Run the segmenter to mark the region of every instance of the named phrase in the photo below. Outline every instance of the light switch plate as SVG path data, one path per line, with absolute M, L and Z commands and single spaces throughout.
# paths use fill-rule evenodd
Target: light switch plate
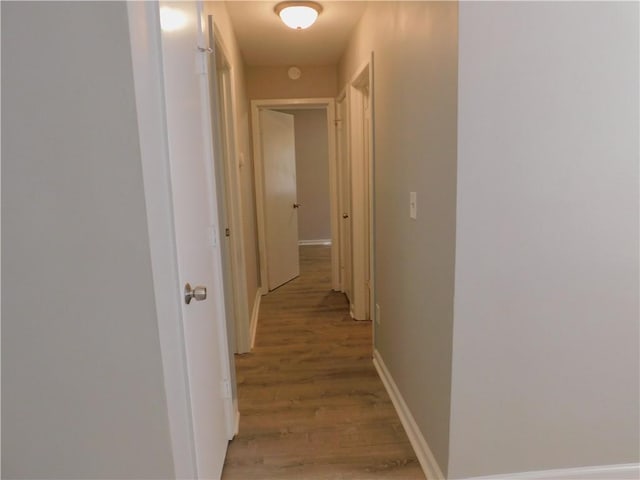
M 416 219 L 417 217 L 417 199 L 416 192 L 410 192 L 410 218 L 412 219 Z

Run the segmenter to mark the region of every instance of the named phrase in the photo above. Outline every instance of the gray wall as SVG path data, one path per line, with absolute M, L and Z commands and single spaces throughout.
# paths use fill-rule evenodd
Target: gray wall
M 325 109 L 310 109 L 308 110 L 281 110 L 294 116 L 296 168 L 297 197 L 302 206 L 299 210 L 298 221 L 299 240 L 331 240 L 329 176 L 327 117 Z
M 639 35 L 637 3 L 464 2 L 460 4 L 458 205 L 450 473 L 451 478 L 523 471 L 639 462 L 639 352 L 638 135 Z
M 375 344 L 444 473 L 448 464 L 454 266 L 456 180 L 457 45 L 457 4 L 453 2 L 372 2 L 365 13 L 340 64 L 339 76 L 341 89 L 373 51 L 374 55 L 375 173 L 375 276 L 376 298 L 381 310 L 381 325 L 376 327 Z M 409 219 L 409 194 L 412 190 L 417 192 L 418 215 L 416 220 Z
M 2 3 L 2 266 L 3 288 L 2 317 L 2 472 L 4 478 L 166 478 L 174 476 L 153 290 L 137 129 L 126 7 L 125 3 Z
M 288 76 L 288 66 L 267 67 L 263 66 L 249 66 L 246 70 L 247 93 L 250 99 L 271 99 L 329 97 L 335 97 L 339 91 L 336 84 L 337 70 L 335 65 L 313 66 L 300 66 L 302 76 L 296 80 L 291 80 Z

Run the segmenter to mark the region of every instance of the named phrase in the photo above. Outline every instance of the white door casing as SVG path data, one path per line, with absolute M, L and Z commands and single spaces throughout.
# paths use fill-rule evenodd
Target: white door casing
M 339 97 L 336 108 L 337 112 L 337 129 L 338 163 L 340 206 L 339 210 L 340 216 L 340 255 L 341 289 L 351 302 L 352 296 L 352 272 L 351 209 L 351 182 L 349 152 L 349 126 L 347 104 L 348 106 L 347 92 Z
M 375 310 L 373 303 L 372 261 L 373 253 L 373 234 L 372 223 L 373 211 L 370 207 L 372 203 L 373 186 L 372 157 L 371 147 L 372 143 L 371 135 L 372 129 L 372 114 L 369 83 L 368 82 L 363 90 L 363 154 L 365 177 L 365 187 L 364 198 L 366 211 L 365 216 L 364 229 L 366 233 L 365 274 L 365 282 L 366 286 L 365 295 L 365 303 L 367 310 L 367 318 L 372 319 L 372 315 Z
M 332 290 L 341 291 L 339 259 L 340 250 L 339 245 L 339 226 L 341 219 L 338 196 L 339 187 L 338 180 L 338 168 L 336 161 L 335 99 L 331 98 L 298 98 L 291 99 L 252 100 L 251 104 L 253 137 L 254 168 L 256 199 L 256 211 L 259 249 L 261 292 L 264 296 L 268 291 L 268 261 L 266 251 L 264 171 L 261 147 L 261 132 L 260 111 L 264 109 L 324 109 L 327 113 L 327 121 L 329 165 L 331 228 L 331 240 Z
M 261 136 L 261 148 L 263 164 L 266 243 L 266 250 L 268 266 L 268 289 L 272 290 L 298 276 L 299 272 L 298 229 L 298 208 L 296 182 L 294 115 L 263 109 L 260 112 Z
M 247 300 L 246 268 L 242 219 L 242 208 L 239 163 L 236 159 L 238 150 L 236 137 L 233 98 L 232 73 L 228 54 L 216 27 L 213 17 L 209 14 L 207 23 L 208 27 L 209 46 L 212 50 L 209 65 L 210 91 L 214 138 L 220 139 L 216 144 L 216 170 L 221 173 L 217 176 L 219 195 L 219 215 L 225 229 L 229 227 L 229 233 L 224 236 L 224 258 L 225 284 L 228 284 L 227 302 L 232 307 L 228 310 L 233 314 L 231 318 L 234 337 L 231 342 L 231 349 L 237 353 L 249 352 L 251 343 L 249 310 Z
M 219 478 L 233 425 L 234 413 L 228 387 L 232 362 L 227 348 L 224 299 L 216 208 L 206 57 L 197 47 L 205 44 L 201 2 L 131 2 L 128 7 L 137 109 L 159 330 L 176 478 Z M 183 288 L 186 282 L 207 287 L 208 298 L 185 304 Z
M 372 138 L 370 130 L 372 123 L 369 117 L 370 111 L 370 64 L 368 61 L 354 76 L 348 87 L 349 115 L 349 144 L 351 199 L 351 205 L 352 279 L 351 313 L 353 318 L 359 320 L 368 320 L 371 316 L 370 306 L 372 302 L 371 281 L 372 271 L 371 267 L 372 253 L 370 253 L 372 242 L 371 224 L 372 210 L 371 180 L 372 176 L 371 159 L 371 143 Z

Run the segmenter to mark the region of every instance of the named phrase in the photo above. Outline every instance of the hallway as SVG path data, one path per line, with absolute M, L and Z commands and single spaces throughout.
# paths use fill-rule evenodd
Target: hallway
M 350 319 L 346 300 L 342 294 L 331 291 L 330 247 L 306 246 L 300 249 L 301 276 L 263 297 L 255 346 L 252 353 L 236 357 L 239 406 L 241 416 L 239 433 L 229 446 L 223 474 L 224 480 L 277 479 L 424 479 L 423 474 L 398 417 L 372 363 L 372 330 L 370 322 L 356 322 Z

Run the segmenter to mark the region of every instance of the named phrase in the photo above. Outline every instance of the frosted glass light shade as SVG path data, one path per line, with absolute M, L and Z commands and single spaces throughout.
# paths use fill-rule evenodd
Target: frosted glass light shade
M 167 32 L 171 32 L 183 29 L 187 25 L 188 21 L 187 16 L 184 11 L 174 8 L 164 6 L 160 8 L 160 17 L 161 29 Z
M 286 25 L 290 28 L 299 30 L 308 28 L 315 22 L 322 8 L 320 5 L 314 2 L 283 2 L 275 6 L 275 11 L 279 16 L 285 25 Z

